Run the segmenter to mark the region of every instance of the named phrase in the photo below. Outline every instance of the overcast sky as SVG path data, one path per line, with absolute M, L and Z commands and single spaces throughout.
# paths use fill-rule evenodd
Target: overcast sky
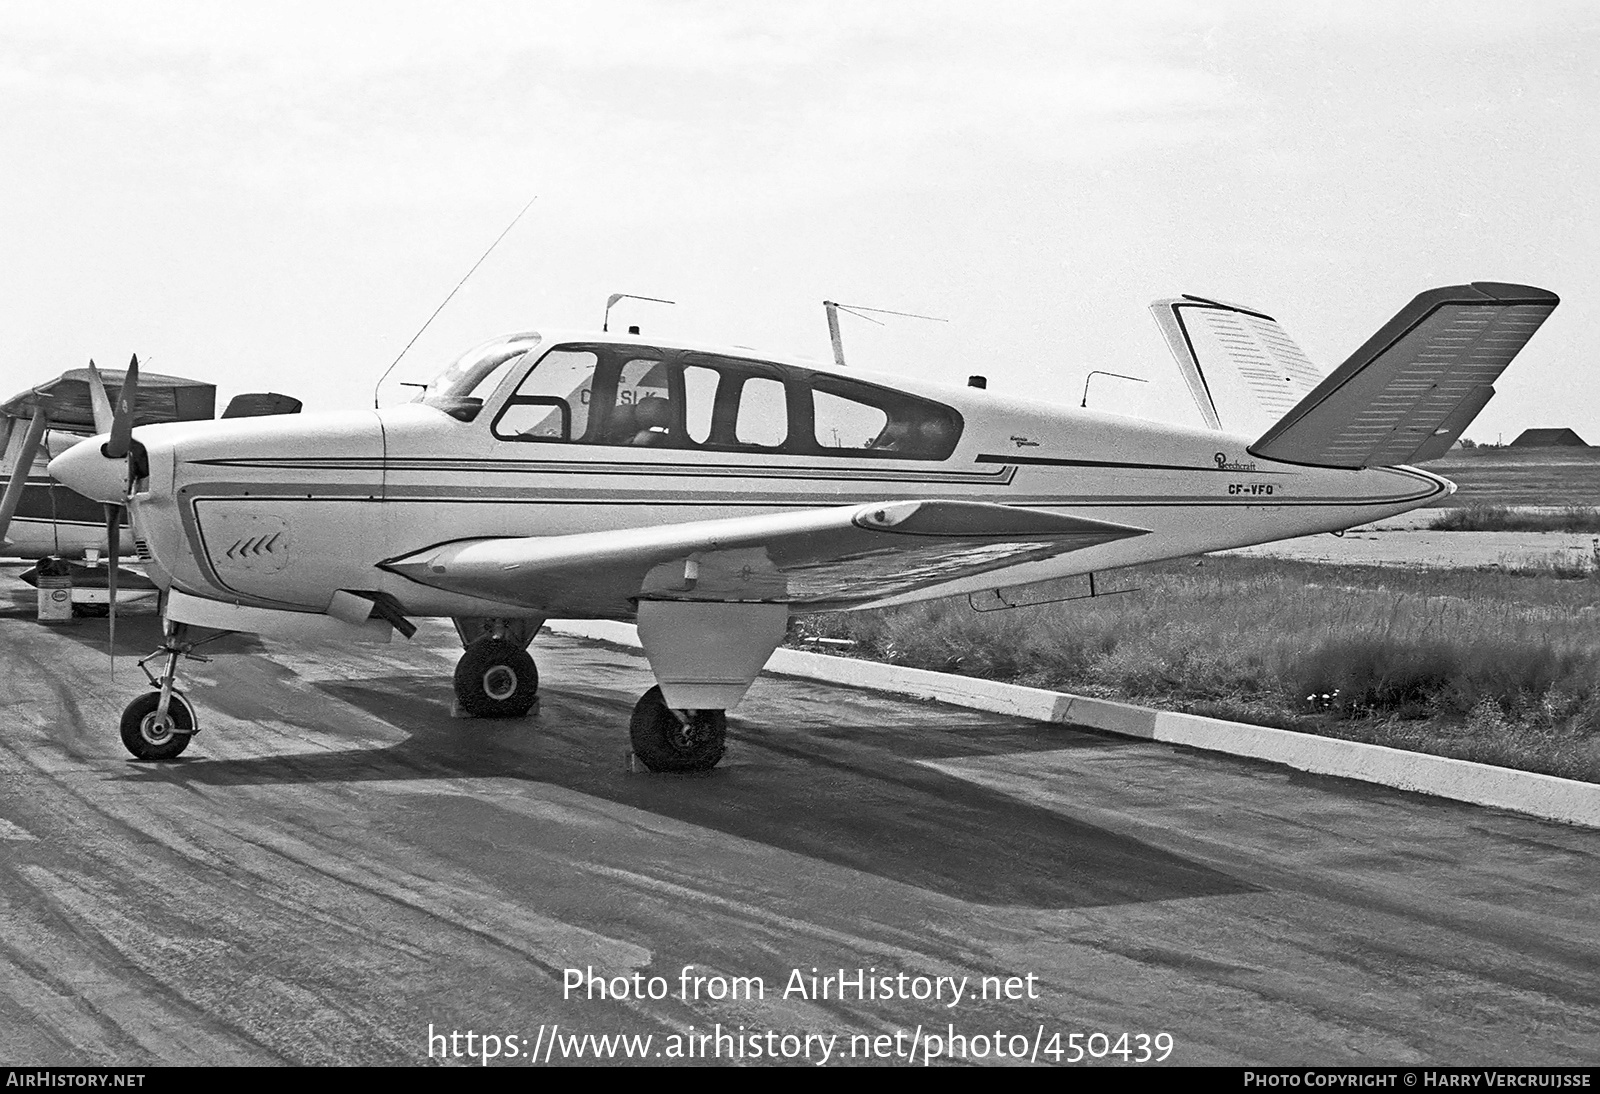
M 1149 385 L 1096 379 L 1090 405 L 1197 422 L 1145 305 L 1184 291 L 1251 304 L 1275 315 L 1327 371 L 1421 289 L 1474 280 L 1520 281 L 1554 290 L 1564 302 L 1498 384 L 1499 394 L 1467 434 L 1487 441 L 1532 426 L 1569 425 L 1600 444 L 1600 356 L 1593 351 L 1600 285 L 1600 3 L 861 3 L 9 4 L 0 9 L 0 398 L 92 358 L 119 368 L 135 350 L 157 370 L 214 380 L 223 399 L 246 389 L 288 391 L 313 410 L 369 406 L 377 377 L 526 201 L 538 200 L 408 354 L 381 393 L 388 405 L 466 346 L 503 331 L 548 325 L 596 327 L 610 292 L 673 298 L 677 306 L 623 303 L 614 316 L 647 332 L 829 358 L 822 299 L 943 316 L 949 323 L 843 321 L 851 364 L 959 382 L 985 372 L 993 389 L 1077 404 L 1090 368 L 1146 376 Z

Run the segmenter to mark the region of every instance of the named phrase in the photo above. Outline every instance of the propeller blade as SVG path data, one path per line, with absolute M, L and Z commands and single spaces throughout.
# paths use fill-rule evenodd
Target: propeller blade
M 97 433 L 110 433 L 114 427 L 114 413 L 103 380 L 91 358 L 88 365 L 89 379 L 89 389 L 94 425 Z
M 104 508 L 106 523 L 108 554 L 108 572 L 107 576 L 109 632 L 108 640 L 112 677 L 115 672 L 115 653 L 117 602 L 117 584 L 120 549 L 121 507 L 105 503 Z
M 102 455 L 112 459 L 118 459 L 127 456 L 131 443 L 131 433 L 137 400 L 138 360 L 135 354 L 130 363 L 124 383 L 119 393 L 113 417 L 109 441 L 102 447 Z
M 47 400 L 41 398 L 24 435 L 13 466 L 11 477 L 0 494 L 0 542 L 4 541 L 6 531 L 19 504 L 35 459 L 43 440 L 49 420 L 49 406 Z

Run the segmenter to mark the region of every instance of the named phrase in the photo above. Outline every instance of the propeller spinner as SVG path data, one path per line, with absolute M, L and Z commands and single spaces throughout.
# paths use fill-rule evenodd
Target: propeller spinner
M 97 444 L 92 441 L 78 444 L 49 462 L 49 471 L 52 477 L 78 493 L 109 506 L 122 506 L 126 501 L 131 484 L 145 458 L 143 448 L 131 435 L 134 412 L 137 400 L 138 363 L 136 355 L 131 362 L 110 421 L 102 425 L 101 414 L 110 404 L 97 371 L 91 371 L 90 387 L 97 427 L 103 429 L 104 440 Z

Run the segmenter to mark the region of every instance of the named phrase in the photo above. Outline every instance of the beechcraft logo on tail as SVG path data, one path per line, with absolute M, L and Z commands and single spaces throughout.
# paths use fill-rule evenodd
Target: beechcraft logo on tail
M 1257 465 L 1253 462 L 1230 462 L 1225 452 L 1216 452 L 1213 458 L 1218 469 L 1222 471 L 1236 471 L 1253 472 L 1257 470 Z

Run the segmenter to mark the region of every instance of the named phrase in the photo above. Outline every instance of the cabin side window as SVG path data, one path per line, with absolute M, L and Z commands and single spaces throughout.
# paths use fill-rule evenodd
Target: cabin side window
M 735 421 L 734 440 L 737 445 L 764 448 L 779 448 L 789 439 L 790 431 L 787 388 L 780 380 L 765 377 L 754 376 L 741 379 L 737 394 L 737 416 Z
M 691 364 L 682 368 L 685 410 L 685 433 L 688 441 L 695 446 L 704 445 L 711 440 L 718 392 L 722 382 L 722 374 L 714 368 Z
M 545 354 L 508 400 L 493 423 L 493 435 L 505 440 L 569 442 L 584 440 L 589 432 L 592 389 L 599 359 L 594 351 L 558 347 Z
M 550 350 L 530 370 L 493 420 L 492 435 L 506 441 L 572 443 L 732 452 L 744 451 L 803 456 L 835 456 L 937 460 L 950 456 L 961 433 L 958 413 L 930 400 L 853 379 L 773 363 L 709 354 L 599 345 L 565 345 Z
M 659 447 L 670 443 L 674 417 L 667 362 L 654 358 L 633 358 L 621 364 L 605 416 L 605 433 L 596 443 L 642 447 Z
M 962 431 L 961 417 L 951 409 L 925 399 L 827 374 L 815 374 L 810 392 L 815 444 L 824 454 L 939 460 L 950 457 Z
M 812 389 L 816 443 L 821 447 L 831 449 L 871 449 L 877 447 L 888 448 L 882 441 L 890 434 L 888 413 L 880 407 L 819 389 Z

